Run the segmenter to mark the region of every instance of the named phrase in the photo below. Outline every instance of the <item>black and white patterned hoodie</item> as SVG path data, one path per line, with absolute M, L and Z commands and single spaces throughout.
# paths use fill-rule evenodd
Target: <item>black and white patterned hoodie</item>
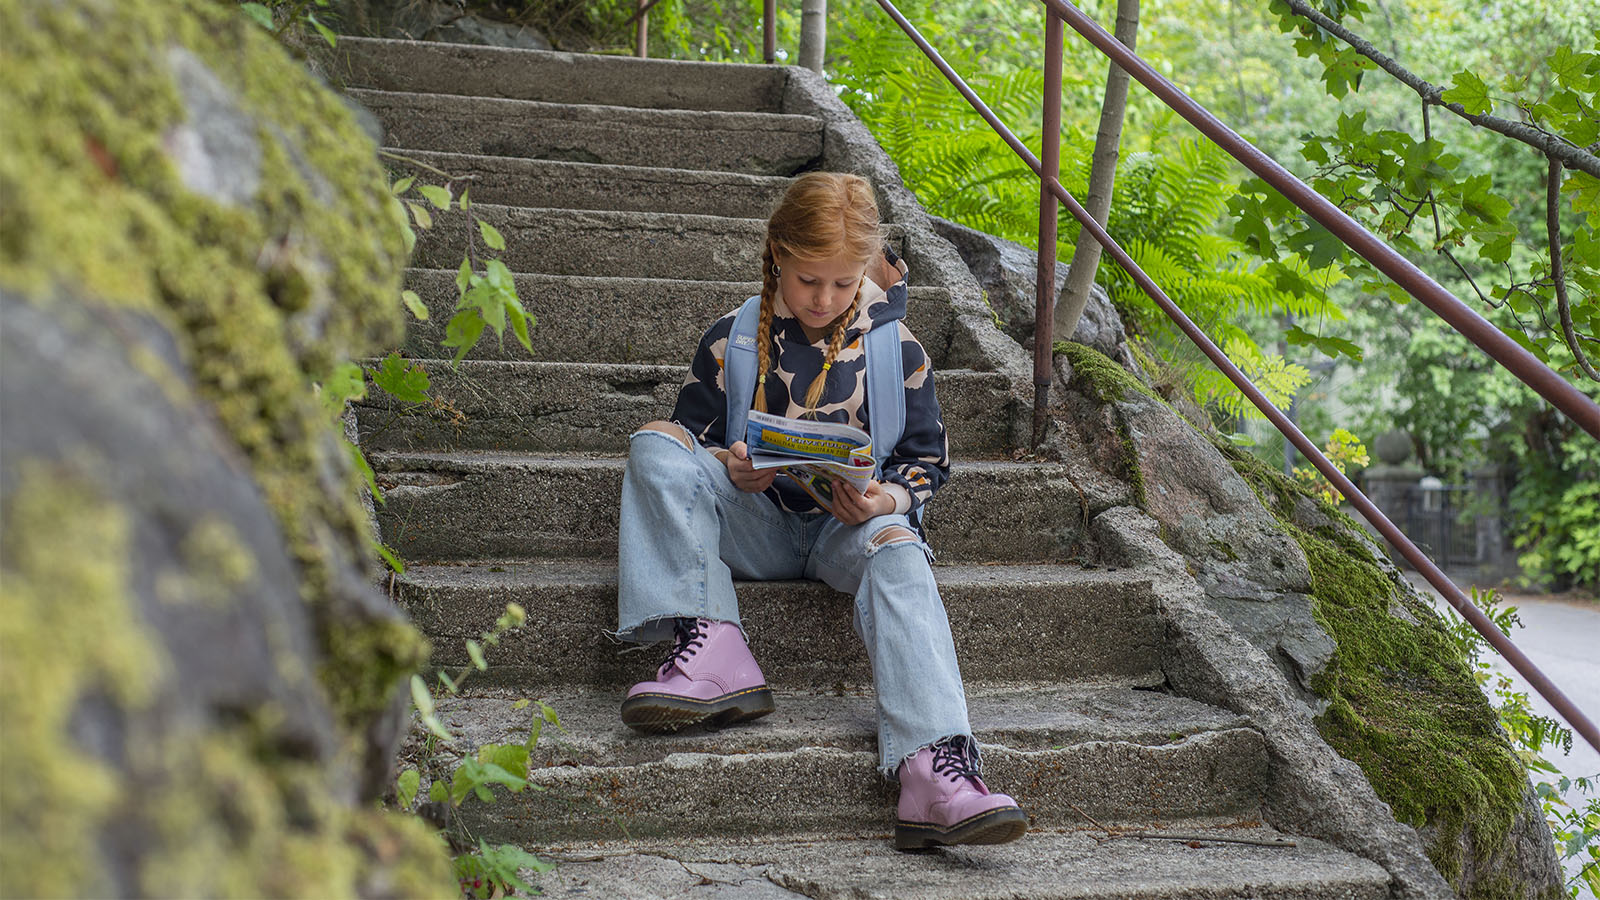
M 814 418 L 824 421 L 844 423 L 869 431 L 862 336 L 872 327 L 896 327 L 901 335 L 905 393 L 906 423 L 899 441 L 884 463 L 882 481 L 896 500 L 896 511 L 915 516 L 949 476 L 948 441 L 935 391 L 931 361 L 904 322 L 908 295 L 905 263 L 886 250 L 886 258 L 900 271 L 901 279 L 885 291 L 869 278 L 863 282 L 861 303 L 832 366 Z M 715 321 L 701 339 L 674 407 L 673 419 L 693 433 L 704 447 L 727 448 L 724 353 L 737 308 Z M 780 292 L 775 300 L 772 330 L 777 343 L 776 368 L 765 383 L 768 412 L 793 417 L 804 414 L 804 395 L 821 368 L 831 334 L 813 344 L 785 303 Z M 813 499 L 791 480 L 780 475 L 765 494 L 782 509 L 804 513 L 824 512 Z

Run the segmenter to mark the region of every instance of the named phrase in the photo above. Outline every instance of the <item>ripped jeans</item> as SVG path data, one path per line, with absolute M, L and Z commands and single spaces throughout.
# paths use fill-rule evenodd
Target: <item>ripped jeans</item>
M 671 637 L 673 617 L 696 617 L 741 623 L 733 578 L 757 580 L 809 578 L 855 596 L 853 626 L 868 650 L 876 692 L 879 727 L 880 772 L 892 779 L 901 761 L 948 735 L 971 735 L 964 693 L 948 621 L 923 542 L 889 530 L 897 526 L 914 535 L 905 515 L 882 515 L 852 527 L 829 515 L 802 515 L 781 510 L 762 494 L 739 491 L 716 456 L 672 424 L 673 435 L 645 428 L 634 434 L 623 483 L 619 547 L 619 636 L 626 640 L 653 641 Z

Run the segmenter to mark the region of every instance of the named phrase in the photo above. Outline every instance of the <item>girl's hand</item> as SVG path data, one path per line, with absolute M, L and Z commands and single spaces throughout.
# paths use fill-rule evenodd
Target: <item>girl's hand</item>
M 895 498 L 875 480 L 870 482 L 865 492 L 857 492 L 849 482 L 838 480 L 833 482 L 833 515 L 842 522 L 849 525 L 858 525 L 876 516 L 893 513 L 896 505 Z
M 778 469 L 755 470 L 749 460 L 746 443 L 739 440 L 731 446 L 723 457 L 730 479 L 739 490 L 752 493 L 765 491 L 771 485 L 777 474 Z

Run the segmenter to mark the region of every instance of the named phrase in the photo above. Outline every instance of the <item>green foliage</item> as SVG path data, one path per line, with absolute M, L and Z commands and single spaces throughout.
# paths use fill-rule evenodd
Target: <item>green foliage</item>
M 1324 446 L 1324 453 L 1336 470 L 1343 474 L 1350 465 L 1365 467 L 1370 463 L 1368 451 L 1359 438 L 1344 428 L 1336 428 Z M 1297 482 L 1310 490 L 1325 502 L 1336 507 L 1344 500 L 1342 493 L 1313 466 L 1294 467 L 1294 476 Z
M 461 883 L 464 896 L 475 898 L 489 898 L 497 887 L 503 893 L 515 889 L 528 895 L 537 894 L 538 890 L 520 879 L 520 869 L 529 869 L 537 873 L 549 872 L 555 865 L 539 858 L 514 845 L 507 844 L 492 846 L 480 839 L 477 853 L 458 855 L 454 862 L 456 874 Z
M 240 8 L 250 19 L 281 40 L 289 30 L 307 27 L 311 28 L 331 47 L 337 46 L 337 36 L 329 26 L 317 16 L 317 10 L 323 10 L 327 14 L 330 0 L 262 0 L 262 2 L 240 2 Z
M 1562 753 L 1570 753 L 1573 737 L 1571 731 L 1552 718 L 1533 712 L 1528 692 L 1517 690 L 1514 681 L 1506 673 L 1498 672 L 1482 657 L 1489 644 L 1466 620 L 1450 609 L 1448 613 L 1450 634 L 1464 658 L 1468 660 L 1477 684 L 1491 696 L 1502 726 L 1528 771 L 1558 776 L 1554 782 L 1542 780 L 1533 785 L 1563 861 L 1584 856 L 1588 861 L 1566 885 L 1574 898 L 1585 887 L 1593 896 L 1600 887 L 1600 793 L 1597 789 L 1600 775 L 1576 778 L 1561 776 L 1558 769 L 1546 759 L 1545 753 L 1559 748 Z M 1515 607 L 1504 605 L 1496 591 L 1473 589 L 1471 599 L 1503 634 L 1510 636 L 1514 628 L 1523 627 Z

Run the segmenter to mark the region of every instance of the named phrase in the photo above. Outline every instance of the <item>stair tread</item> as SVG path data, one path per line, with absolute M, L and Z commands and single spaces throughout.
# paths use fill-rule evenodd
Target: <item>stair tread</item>
M 1221 897 L 1251 897 L 1260 900 L 1378 900 L 1389 896 L 1389 876 L 1381 867 L 1318 840 L 1284 834 L 1255 822 L 1215 823 L 1179 821 L 1151 831 L 1263 840 L 1291 838 L 1297 846 L 1277 847 L 1215 842 L 1196 848 L 1175 840 L 1110 840 L 1093 830 L 1032 831 L 1019 841 L 1004 845 L 943 848 L 932 855 L 894 851 L 885 832 L 806 839 L 715 840 L 680 838 L 667 842 L 640 841 L 534 846 L 561 864 L 539 882 L 550 897 L 574 892 L 632 900 L 661 897 L 714 898 L 735 896 L 752 900 L 800 900 L 805 897 L 917 900 L 1210 900 Z
M 510 116 L 519 115 L 550 119 L 612 123 L 623 121 L 631 128 L 663 128 L 706 131 L 774 131 L 810 133 L 822 130 L 824 122 L 816 116 L 761 111 L 666 109 L 594 103 L 570 103 L 471 95 L 351 88 L 346 92 L 368 107 L 415 109 L 442 108 L 461 113 L 483 110 Z
M 594 468 L 623 468 L 626 463 L 626 455 L 592 452 L 532 452 L 512 450 L 413 450 L 409 451 L 374 451 L 368 458 L 379 475 L 402 467 L 455 466 L 474 470 L 504 466 L 534 466 L 577 469 Z M 1055 462 L 998 460 L 962 460 L 952 466 L 952 476 L 962 470 L 983 472 L 1003 476 L 1013 474 L 1020 476 L 1030 472 L 1061 472 L 1067 470 L 1065 465 Z
M 571 102 L 611 101 L 651 106 L 668 104 L 689 108 L 716 109 L 778 108 L 787 74 L 784 68 L 687 60 L 650 59 L 433 41 L 414 41 L 341 35 L 338 49 L 346 82 L 354 86 L 409 92 L 454 88 L 443 93 L 530 98 L 560 96 Z
M 737 754 L 791 751 L 814 746 L 872 753 L 876 746 L 875 702 L 870 691 L 857 688 L 825 693 L 789 689 L 772 682 L 776 710 L 760 720 L 721 730 L 699 727 L 664 735 L 642 735 L 621 724 L 618 713 L 623 690 L 569 685 L 547 689 L 538 695 L 559 714 L 565 732 L 546 729 L 536 750 L 536 764 L 633 765 L 656 761 L 677 753 Z M 1244 717 L 1198 701 L 1137 688 L 1119 679 L 1032 684 L 974 684 L 966 689 L 972 728 L 987 754 L 993 746 L 1019 751 L 1045 750 L 1094 741 L 1114 741 L 1154 745 L 1173 744 L 1201 733 L 1247 727 Z M 525 740 L 530 712 L 512 710 L 513 703 L 530 692 L 486 689 L 467 696 L 439 701 L 439 715 L 465 742 L 465 747 Z M 643 678 L 660 654 L 639 655 L 638 667 Z
M 426 588 L 476 586 L 488 586 L 534 592 L 542 585 L 615 585 L 617 567 L 614 561 L 575 559 L 512 559 L 455 565 L 423 564 L 408 566 L 405 572 L 395 576 L 400 584 Z M 1088 568 L 1080 565 L 1043 563 L 997 564 L 964 564 L 935 561 L 932 568 L 941 586 L 963 584 L 1046 585 L 1064 587 L 1152 582 L 1156 575 L 1137 568 L 1104 567 Z M 765 585 L 812 585 L 809 580 L 758 582 Z M 753 583 L 736 580 L 735 584 Z

